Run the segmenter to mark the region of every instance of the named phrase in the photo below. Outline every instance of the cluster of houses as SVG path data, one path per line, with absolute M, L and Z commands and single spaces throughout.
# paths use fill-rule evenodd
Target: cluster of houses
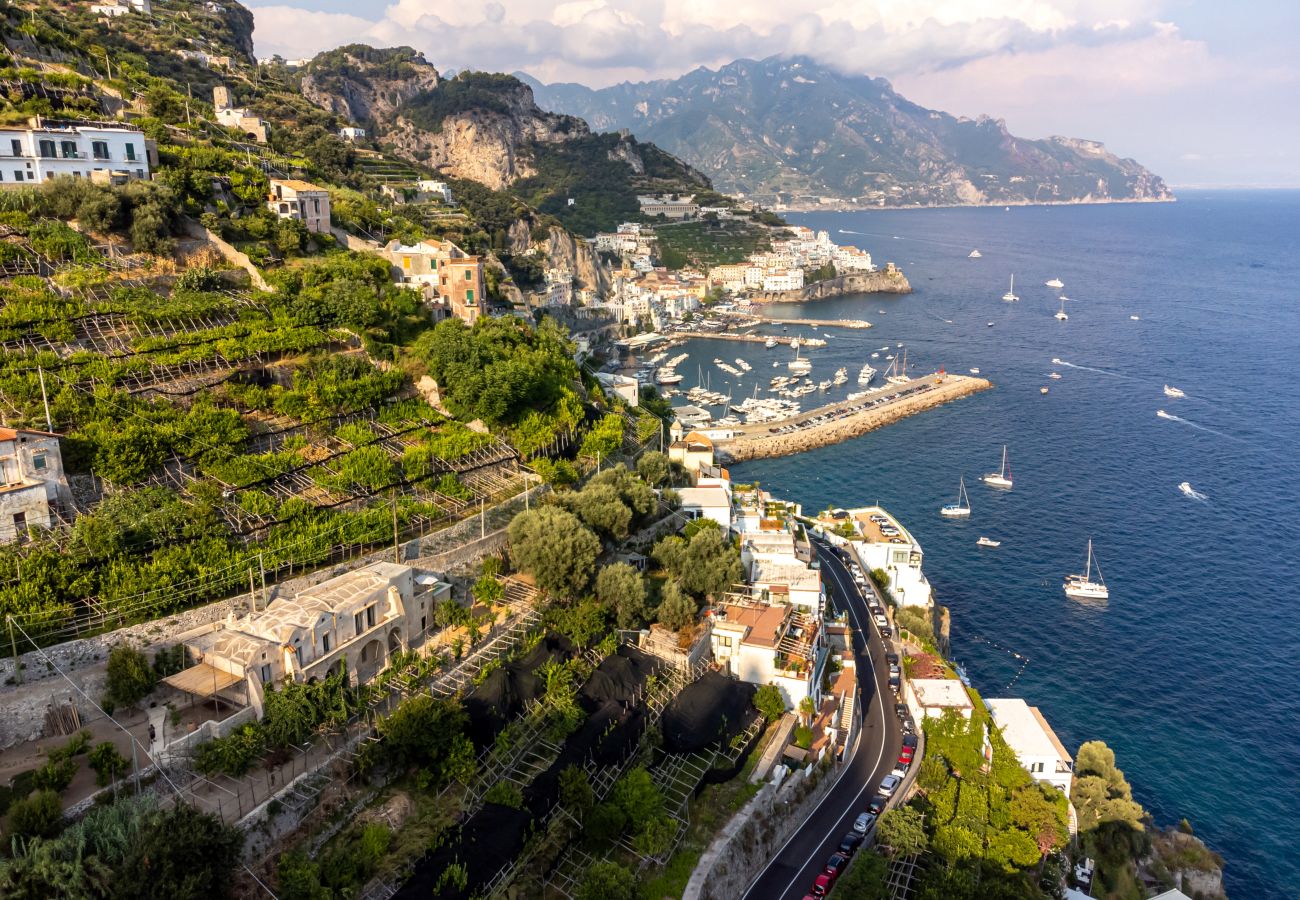
M 771 250 L 752 253 L 743 263 L 718 265 L 709 270 L 708 283 L 731 293 L 741 293 L 752 290 L 771 292 L 798 290 L 805 286 L 805 269 L 833 265 L 838 274 L 875 271 L 870 254 L 856 247 L 836 245 L 826 231 L 815 232 L 805 227 L 797 226 L 789 229 L 790 237 L 772 240 Z
M 103 17 L 114 18 L 133 12 L 148 15 L 152 13 L 152 5 L 151 0 L 103 0 L 103 2 L 94 3 L 89 7 L 92 13 Z

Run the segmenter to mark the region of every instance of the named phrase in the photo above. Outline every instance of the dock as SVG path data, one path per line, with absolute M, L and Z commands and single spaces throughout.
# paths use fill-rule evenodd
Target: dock
M 678 331 L 673 333 L 674 337 L 713 339 L 764 344 L 769 339 L 774 340 L 777 344 L 789 346 L 794 340 L 798 339 L 802 347 L 821 347 L 826 345 L 826 341 L 816 338 L 800 338 L 788 335 L 768 335 L 742 334 L 730 332 L 715 332 Z
M 842 401 L 805 412 L 780 422 L 737 427 L 730 438 L 714 440 L 720 460 L 731 463 L 790 455 L 847 440 L 906 417 L 990 388 L 992 383 L 980 377 L 939 373 L 914 378 L 903 384 L 893 385 L 853 401 Z
M 795 319 L 771 317 L 752 313 L 734 313 L 736 317 L 763 324 L 774 324 L 786 326 L 811 327 L 833 327 L 851 329 L 867 329 L 873 327 L 869 321 L 858 319 L 819 319 L 799 318 Z

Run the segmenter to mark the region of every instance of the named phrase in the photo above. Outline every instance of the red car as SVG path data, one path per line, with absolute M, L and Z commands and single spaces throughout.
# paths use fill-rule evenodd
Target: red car
M 905 768 L 909 766 L 913 759 L 912 754 L 910 753 L 903 753 L 898 757 L 897 766 L 901 768 Z
M 838 875 L 829 874 L 824 872 L 818 876 L 813 885 L 812 892 L 815 897 L 824 897 L 829 893 L 837 879 Z

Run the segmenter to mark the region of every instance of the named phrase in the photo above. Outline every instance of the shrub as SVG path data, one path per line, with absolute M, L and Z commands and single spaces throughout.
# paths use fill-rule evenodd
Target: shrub
M 90 767 L 97 773 L 96 784 L 101 787 L 109 785 L 127 771 L 129 760 L 117 750 L 112 742 L 105 741 L 95 746 L 89 753 L 88 759 Z
M 51 790 L 40 790 L 23 799 L 17 801 L 11 805 L 9 817 L 9 831 L 13 836 L 28 838 L 34 837 L 51 838 L 60 831 L 63 823 L 62 808 L 58 794 Z
M 74 759 L 51 759 L 34 772 L 34 784 L 37 789 L 56 792 L 61 792 L 71 783 L 79 767 Z
M 487 802 L 516 809 L 523 809 L 523 799 L 521 791 L 515 784 L 507 780 L 496 782 L 485 794 L 483 800 Z
M 786 712 L 787 708 L 785 701 L 779 689 L 773 684 L 767 684 L 757 688 L 752 700 L 754 707 L 770 722 L 779 718 Z
M 813 730 L 805 726 L 800 725 L 794 730 L 794 738 L 796 746 L 804 750 L 810 749 L 813 738 Z
M 106 698 L 115 708 L 131 706 L 149 694 L 157 684 L 157 674 L 143 653 L 130 646 L 120 645 L 111 649 L 107 665 L 107 681 Z

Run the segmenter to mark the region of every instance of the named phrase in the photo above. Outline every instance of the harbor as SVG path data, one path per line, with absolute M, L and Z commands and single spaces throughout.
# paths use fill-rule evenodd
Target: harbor
M 939 372 L 870 392 L 868 396 L 831 404 L 793 416 L 778 425 L 743 425 L 730 429 L 730 437 L 715 436 L 714 442 L 719 458 L 730 463 L 785 456 L 841 442 L 932 408 L 992 388 L 993 384 L 984 378 Z
M 794 347 L 825 347 L 827 342 L 823 339 L 792 336 L 788 335 L 771 335 L 727 332 L 695 331 L 674 331 L 674 337 L 712 339 L 756 343 L 770 346 L 779 345 Z

